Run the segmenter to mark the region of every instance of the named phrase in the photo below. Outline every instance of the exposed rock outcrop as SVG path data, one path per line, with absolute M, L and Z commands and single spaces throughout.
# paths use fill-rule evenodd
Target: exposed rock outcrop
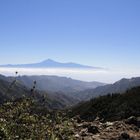
M 85 122 L 81 121 L 81 123 L 75 123 L 75 128 L 74 134 L 75 132 L 75 138 L 78 140 L 140 140 L 140 128 L 138 126 L 139 118 L 133 117 L 131 117 L 125 120 L 112 122 L 105 122 L 103 123 L 98 120 L 91 122 Z

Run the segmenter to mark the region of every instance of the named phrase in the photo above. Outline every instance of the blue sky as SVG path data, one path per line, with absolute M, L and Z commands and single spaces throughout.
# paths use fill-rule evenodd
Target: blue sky
M 62 62 L 66 62 L 71 61 L 79 63 L 84 64 L 103 67 L 111 69 L 132 69 L 138 71 L 140 68 L 140 8 L 140 0 L 0 0 L 0 64 L 11 63 L 22 63 L 37 62 L 49 58 Z

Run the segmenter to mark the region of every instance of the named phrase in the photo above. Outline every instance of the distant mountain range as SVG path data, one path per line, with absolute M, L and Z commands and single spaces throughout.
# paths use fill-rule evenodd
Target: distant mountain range
M 12 67 L 23 68 L 79 68 L 94 69 L 101 69 L 103 68 L 89 66 L 85 65 L 78 64 L 71 62 L 67 63 L 63 63 L 57 62 L 51 59 L 47 59 L 47 60 L 37 63 L 25 64 L 19 64 L 13 65 L 9 64 L 5 65 L 0 65 L 0 67 L 10 67 L 14 68 Z
M 8 91 L 6 90 L 8 89 L 10 84 L 15 80 L 15 77 L 8 77 L 1 75 L 0 76 L 0 103 L 5 102 L 3 101 L 8 100 L 20 98 L 24 96 L 30 97 L 30 91 L 33 86 L 33 81 L 35 81 L 37 82 L 36 89 L 36 95 L 38 99 L 42 98 L 42 95 L 47 97 L 47 102 L 49 101 L 50 108 L 61 108 L 75 104 L 79 102 L 79 99 L 72 95 L 78 92 L 82 91 L 86 89 L 95 88 L 99 86 L 105 85 L 104 83 L 96 82 L 85 82 L 65 77 L 51 76 L 41 75 L 43 76 L 19 76 L 16 78 L 17 82 L 16 83 L 12 88 L 12 90 Z
M 30 95 L 30 90 L 33 86 L 33 81 L 37 81 L 36 90 L 39 91 L 36 96 L 46 95 L 50 102 L 51 106 L 53 106 L 56 101 L 55 108 L 60 107 L 58 108 L 74 104 L 79 102 L 82 101 L 90 100 L 90 99 L 104 95 L 115 93 L 123 93 L 127 91 L 129 89 L 135 87 L 140 86 L 140 77 L 133 78 L 129 79 L 122 79 L 118 81 L 113 84 L 106 84 L 98 82 L 87 82 L 76 80 L 70 78 L 54 76 L 43 76 L 45 75 L 39 76 L 18 76 L 17 79 L 17 83 L 10 92 L 11 93 L 7 92 L 7 90 L 11 82 L 14 81 L 15 77 L 6 77 L 2 75 L 0 75 L 0 102 L 2 102 L 6 99 L 16 98 L 19 97 L 26 96 Z
M 65 77 L 53 76 L 41 75 L 43 76 L 21 76 L 17 77 L 18 82 L 19 82 L 23 85 L 24 85 L 29 88 L 31 88 L 33 83 L 33 81 L 37 81 L 37 89 L 40 90 L 50 92 L 62 92 L 68 94 L 73 93 L 74 91 L 74 93 L 88 89 L 94 88 L 105 85 L 105 83 L 97 82 L 96 81 L 90 82 L 86 82 Z M 6 78 L 10 81 L 13 81 L 14 77 L 8 77 Z
M 88 89 L 79 93 L 78 94 L 80 98 L 80 99 L 85 100 L 89 100 L 96 97 L 103 95 L 105 95 L 115 93 L 122 93 L 129 89 L 133 88 L 134 87 L 140 86 L 140 77 L 134 77 L 136 78 L 126 79 L 124 78 L 114 83 L 115 84 L 110 84 L 102 86 L 92 89 Z
M 34 93 L 34 96 L 31 92 L 31 88 L 27 87 L 19 81 L 17 81 L 14 85 L 13 82 L 15 79 L 16 78 L 9 79 L 9 77 L 6 77 L 2 75 L 0 75 L 0 104 L 4 104 L 2 103 L 13 100 L 16 100 L 24 97 L 31 98 L 35 99 L 38 103 L 40 102 L 45 108 L 45 106 L 49 109 L 61 109 L 67 106 L 70 106 L 78 102 L 77 100 L 67 95 L 67 97 L 65 94 L 57 92 L 58 93 L 52 92 L 40 91 L 36 89 Z

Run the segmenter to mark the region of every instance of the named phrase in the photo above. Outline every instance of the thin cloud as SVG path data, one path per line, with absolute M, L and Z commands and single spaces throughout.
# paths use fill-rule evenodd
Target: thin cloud
M 140 76 L 140 72 L 136 71 L 138 72 L 135 71 L 135 73 L 131 71 L 124 72 L 124 71 L 103 70 L 84 69 L 73 69 L 55 68 L 0 68 L 0 74 L 6 75 L 7 76 L 11 76 L 15 75 L 15 72 L 18 71 L 20 75 L 54 75 L 61 76 L 72 77 L 70 78 L 86 81 L 98 81 L 108 83 L 112 83 L 125 77 L 126 78 L 136 77 Z

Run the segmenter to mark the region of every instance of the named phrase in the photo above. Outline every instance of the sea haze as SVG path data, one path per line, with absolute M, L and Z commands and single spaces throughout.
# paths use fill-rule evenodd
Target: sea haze
M 27 64 L 23 64 L 11 65 L 12 64 L 5 65 L 1 65 L 0 68 L 0 73 L 4 75 L 11 76 L 15 75 L 15 71 L 18 71 L 20 75 L 53 75 L 69 77 L 80 80 L 85 81 L 97 81 L 107 83 L 112 83 L 124 77 L 128 78 L 136 76 L 139 76 L 140 74 L 139 72 L 134 74 L 133 72 L 129 71 L 124 71 L 126 72 L 115 70 L 111 70 L 99 67 L 88 66 L 70 62 L 71 63 L 63 63 L 57 62 L 53 60 L 49 59 L 46 60 L 38 63 Z

